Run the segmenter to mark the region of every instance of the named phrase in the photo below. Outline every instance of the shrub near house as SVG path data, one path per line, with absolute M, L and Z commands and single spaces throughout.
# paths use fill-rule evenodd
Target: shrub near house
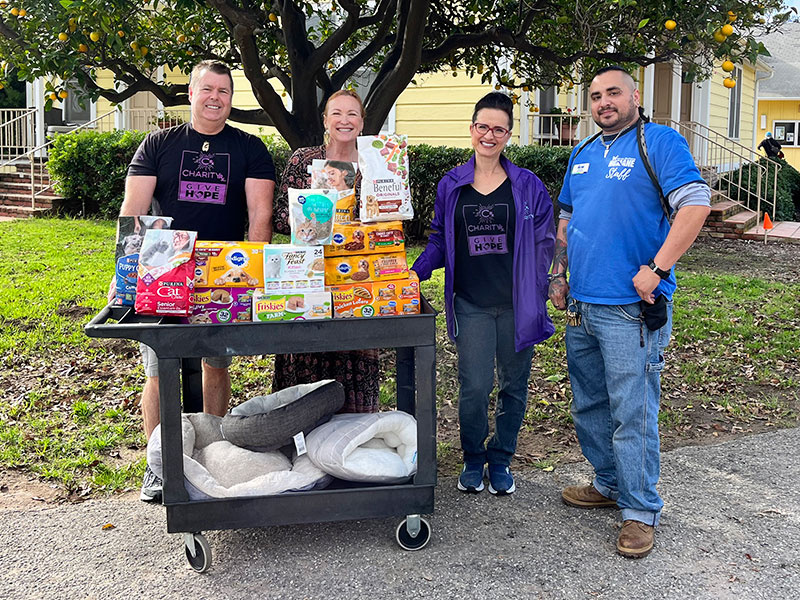
M 56 182 L 56 189 L 65 199 L 58 211 L 67 214 L 97 215 L 107 218 L 117 218 L 123 198 L 127 166 L 146 133 L 133 131 L 104 132 L 84 131 L 55 137 L 47 167 Z M 471 149 L 421 144 L 409 147 L 411 192 L 415 215 L 413 220 L 405 222 L 405 233 L 410 240 L 426 239 L 433 215 L 436 190 L 439 180 L 452 168 L 467 161 L 473 153 Z M 517 165 L 529 169 L 538 175 L 547 188 L 554 202 L 559 194 L 571 147 L 509 146 L 505 151 L 506 156 Z M 275 135 L 266 135 L 261 136 L 274 159 L 277 177 L 283 172 L 291 151 L 283 139 Z

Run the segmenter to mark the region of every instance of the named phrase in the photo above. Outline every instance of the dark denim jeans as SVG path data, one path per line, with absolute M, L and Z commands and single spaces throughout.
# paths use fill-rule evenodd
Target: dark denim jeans
M 514 342 L 515 322 L 512 308 L 478 307 L 457 296 L 454 301 L 456 321 L 456 343 L 458 354 L 458 373 L 460 386 L 459 405 L 460 436 L 465 463 L 488 463 L 509 466 L 516 448 L 517 438 L 526 410 L 529 378 L 534 346 L 516 353 Z M 495 414 L 495 433 L 486 447 L 485 442 L 489 432 L 488 415 L 489 397 L 494 387 L 495 361 L 497 366 L 498 392 Z
M 660 397 L 660 374 L 664 366 L 664 351 L 670 339 L 672 324 L 672 302 L 667 305 L 667 323 L 659 330 L 649 331 L 640 319 L 640 304 L 602 305 L 577 302 L 582 318 L 580 326 L 567 326 L 566 335 L 567 358 L 573 397 L 571 412 L 583 453 L 595 470 L 594 487 L 603 495 L 616 500 L 621 510 L 623 520 L 633 519 L 654 526 L 658 524 L 663 503 L 656 489 L 660 471 L 658 420 Z

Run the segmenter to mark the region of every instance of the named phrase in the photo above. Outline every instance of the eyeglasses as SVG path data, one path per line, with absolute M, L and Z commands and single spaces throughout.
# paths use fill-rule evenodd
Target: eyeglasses
M 510 134 L 510 130 L 499 126 L 489 127 L 491 126 L 478 122 L 476 122 L 472 125 L 479 134 L 484 135 L 491 130 L 495 138 L 500 138 L 504 137 L 509 134 Z

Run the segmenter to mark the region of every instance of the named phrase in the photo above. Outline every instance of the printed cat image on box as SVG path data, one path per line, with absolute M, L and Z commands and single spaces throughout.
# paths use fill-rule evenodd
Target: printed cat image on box
M 138 272 L 139 255 L 146 231 L 150 229 L 169 229 L 172 222 L 172 217 L 144 215 L 138 216 L 123 216 L 118 218 L 117 229 L 117 243 L 115 253 L 116 294 L 114 304 L 133 306 L 135 297 Z
M 338 191 L 329 189 L 300 189 L 288 188 L 291 241 L 293 245 L 305 246 L 322 245 L 330 243 L 333 234 L 334 212 L 338 198 Z

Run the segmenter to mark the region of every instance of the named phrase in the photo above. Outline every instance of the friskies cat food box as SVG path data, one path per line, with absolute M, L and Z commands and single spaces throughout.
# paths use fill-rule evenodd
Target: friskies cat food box
M 272 244 L 264 246 L 263 267 L 264 288 L 267 293 L 276 294 L 299 292 L 308 292 L 323 291 L 325 284 L 325 266 L 323 250 L 323 246 L 298 246 L 287 244 Z

